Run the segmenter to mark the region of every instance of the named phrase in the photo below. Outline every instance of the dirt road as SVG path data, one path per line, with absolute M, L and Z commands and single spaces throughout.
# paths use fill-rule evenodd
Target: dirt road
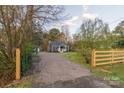
M 64 58 L 64 57 L 57 53 L 48 53 L 42 52 L 44 53 L 39 53 L 37 57 L 33 60 L 33 73 L 32 82 L 33 86 L 31 87 L 51 87 L 58 88 L 56 87 L 64 88 L 71 87 L 69 88 L 76 87 L 82 87 L 86 88 L 91 87 L 113 87 L 109 85 L 108 84 L 106 81 L 96 79 L 96 78 L 91 75 L 90 70 L 84 68 L 77 64 L 75 64 Z

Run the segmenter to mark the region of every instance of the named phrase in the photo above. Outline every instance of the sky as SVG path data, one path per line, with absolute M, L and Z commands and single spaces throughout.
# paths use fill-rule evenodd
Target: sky
M 65 14 L 68 14 L 69 15 L 69 19 L 63 21 L 63 23 L 61 25 L 68 26 L 69 30 L 69 31 L 71 35 L 77 32 L 78 31 L 81 24 L 84 19 L 88 19 L 87 18 L 92 20 L 96 18 L 97 17 L 103 20 L 103 22 L 108 23 L 111 31 L 112 30 L 113 30 L 116 25 L 121 21 L 124 20 L 124 5 L 87 5 L 89 6 L 81 5 L 66 5 L 64 6 L 65 8 Z M 59 28 L 61 26 L 59 25 L 58 25 Z

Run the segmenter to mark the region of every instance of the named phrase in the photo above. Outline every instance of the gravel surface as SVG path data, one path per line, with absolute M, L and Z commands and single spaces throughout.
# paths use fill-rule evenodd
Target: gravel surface
M 91 75 L 90 70 L 82 67 L 80 65 L 76 64 L 75 64 L 64 58 L 64 57 L 57 53 L 49 53 L 41 52 L 43 53 L 39 53 L 38 56 L 33 59 L 33 72 L 32 83 L 32 87 L 40 88 L 44 87 L 45 88 L 51 87 L 49 88 L 94 88 L 98 87 L 105 88 L 113 87 L 112 85 L 111 85 L 106 81 L 98 79 Z M 122 86 L 119 86 L 114 83 L 114 87 L 120 87 Z

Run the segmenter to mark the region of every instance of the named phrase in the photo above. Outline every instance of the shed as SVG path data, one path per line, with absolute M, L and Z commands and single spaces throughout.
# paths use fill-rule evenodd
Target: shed
M 63 42 L 59 41 L 49 41 L 48 47 L 48 51 L 51 52 L 65 52 L 69 51 L 69 45 Z

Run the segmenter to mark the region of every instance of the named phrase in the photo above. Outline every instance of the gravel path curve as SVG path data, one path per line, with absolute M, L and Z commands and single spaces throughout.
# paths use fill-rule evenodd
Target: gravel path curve
M 71 87 L 69 88 L 76 87 L 86 88 L 98 87 L 113 87 L 105 81 L 101 80 L 98 79 L 92 76 L 89 69 L 84 68 L 77 64 L 75 64 L 64 58 L 64 57 L 57 53 L 49 53 L 41 52 L 43 53 L 39 53 L 38 56 L 33 59 L 33 72 L 32 83 L 32 87 L 41 88 L 41 87 L 45 87 L 58 88 L 56 87 L 64 88 Z M 115 85 L 114 87 L 116 87 Z

